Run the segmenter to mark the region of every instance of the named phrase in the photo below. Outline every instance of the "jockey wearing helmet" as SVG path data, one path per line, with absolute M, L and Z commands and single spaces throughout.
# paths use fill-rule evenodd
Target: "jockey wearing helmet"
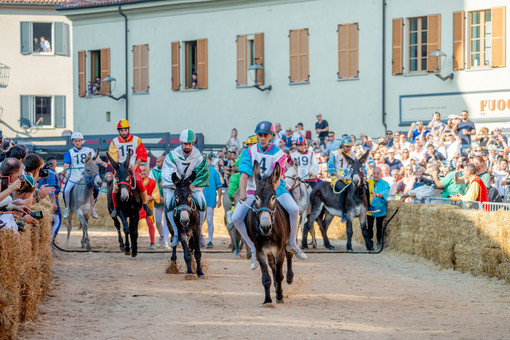
M 342 140 L 341 145 L 341 149 L 338 149 L 332 152 L 327 164 L 328 173 L 332 176 L 331 184 L 334 188 L 337 193 L 342 192 L 347 185 L 350 179 L 349 169 L 350 165 L 344 155 L 355 158 L 355 155 L 351 156 L 351 150 L 354 144 L 350 136 L 345 136 Z M 344 195 L 339 195 L 341 207 L 345 206 L 344 205 Z
M 293 152 L 288 159 L 288 163 L 297 166 L 298 176 L 306 182 L 309 183 L 312 188 L 316 185 L 317 181 L 317 176 L 319 172 L 319 164 L 313 150 L 308 149 L 305 137 L 299 136 L 296 141 L 297 151 Z
M 136 186 L 140 194 L 144 210 L 150 217 L 153 213 L 147 203 L 147 196 L 140 173 L 139 165 L 143 162 L 147 162 L 147 152 L 140 138 L 134 135 L 130 134 L 130 126 L 127 120 L 122 119 L 117 124 L 117 129 L 119 133 L 119 136 L 112 140 L 109 149 L 108 153 L 111 158 L 118 163 L 122 163 L 126 160 L 128 155 L 131 154 L 129 166 L 134 175 L 136 182 Z M 117 213 L 117 196 L 119 189 L 115 184 L 112 194 L 112 198 L 114 209 L 112 210 L 111 217 L 116 219 Z
M 181 180 L 188 177 L 195 171 L 196 175 L 195 179 L 191 185 L 192 196 L 196 203 L 200 212 L 200 229 L 205 219 L 205 199 L 203 193 L 203 187 L 209 186 L 209 171 L 206 157 L 193 145 L 196 141 L 195 133 L 190 128 L 182 131 L 179 138 L 181 145 L 176 148 L 167 155 L 163 164 L 161 175 L 164 192 L 164 197 L 167 215 L 175 233 L 172 239 L 172 247 L 178 246 L 179 238 L 177 227 L 175 223 L 173 214 L 175 185 L 172 180 L 172 174 L 176 173 Z
M 245 220 L 247 213 L 255 199 L 254 194 L 256 188 L 253 173 L 254 162 L 257 161 L 260 165 L 261 177 L 266 178 L 271 175 L 276 163 L 279 163 L 283 172 L 285 169 L 284 164 L 286 155 L 280 149 L 271 142 L 275 131 L 273 124 L 267 121 L 262 121 L 257 126 L 255 130 L 257 137 L 258 143 L 242 151 L 239 169 L 241 176 L 239 187 L 240 193 L 240 201 L 236 206 L 232 219 L 234 224 L 252 251 L 252 256 L 251 269 L 256 269 L 257 265 L 255 246 L 248 235 Z M 276 191 L 277 199 L 285 210 L 289 213 L 291 232 L 287 249 L 291 251 L 300 259 L 306 259 L 307 257 L 298 246 L 297 241 L 297 237 L 299 213 L 299 208 L 290 194 L 286 191 L 283 181 L 279 181 L 281 182 Z
M 64 183 L 63 196 L 65 207 L 63 218 L 68 219 L 70 212 L 70 193 L 76 183 L 80 182 L 82 175 L 83 175 L 85 162 L 88 156 L 94 157 L 94 150 L 87 147 L 82 147 L 83 139 L 83 134 L 80 132 L 74 132 L 71 136 L 71 140 L 73 147 L 64 154 Z M 94 199 L 97 199 L 99 191 L 94 185 Z M 93 207 L 91 215 L 94 218 L 99 218 Z

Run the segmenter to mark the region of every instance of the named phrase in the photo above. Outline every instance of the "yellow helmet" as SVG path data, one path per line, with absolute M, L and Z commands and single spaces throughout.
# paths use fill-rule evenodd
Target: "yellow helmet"
M 120 119 L 118 123 L 117 124 L 117 129 L 130 128 L 129 122 L 127 120 L 123 119 L 121 121 Z
M 252 135 L 250 136 L 246 139 L 245 144 L 253 144 L 257 143 L 257 135 Z

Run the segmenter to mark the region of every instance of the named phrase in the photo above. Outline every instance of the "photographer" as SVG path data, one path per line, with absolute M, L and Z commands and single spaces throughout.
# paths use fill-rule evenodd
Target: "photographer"
M 469 163 L 464 166 L 464 173 L 463 177 L 465 182 L 469 183 L 468 189 L 465 195 L 458 194 L 455 196 L 451 196 L 448 198 L 452 201 L 469 201 L 488 202 L 488 194 L 487 189 L 480 177 L 476 175 L 476 168 L 474 164 Z
M 38 155 L 34 153 L 28 153 L 22 162 L 25 168 L 25 174 L 30 175 L 36 182 L 43 178 L 50 176 L 48 170 L 42 169 L 44 165 L 43 159 Z M 55 191 L 55 188 L 48 187 L 47 183 L 46 185 L 41 186 L 38 190 L 35 191 L 33 197 L 37 203 L 42 199 L 46 198 L 47 196 Z
M 49 188 L 53 188 L 54 192 L 49 194 L 49 196 L 53 206 L 54 216 L 53 221 L 52 232 L 53 240 L 56 237 L 61 226 L 62 222 L 62 213 L 59 204 L 58 195 L 60 192 L 59 182 L 57 177 L 55 173 L 57 162 L 55 156 L 50 156 L 46 158 L 46 160 L 43 169 L 48 171 L 48 177 L 41 179 L 38 183 L 40 191 L 42 187 L 46 186 Z
M 406 188 L 405 193 L 401 198 L 401 202 L 408 198 L 414 199 L 420 201 L 416 203 L 421 203 L 427 197 L 431 197 L 438 196 L 440 193 L 435 184 L 433 180 L 428 178 L 424 178 L 424 170 L 421 166 L 417 166 L 415 173 L 415 180 L 411 189 Z M 439 169 L 437 164 L 433 163 L 429 163 L 427 166 L 427 176 L 430 176 L 430 173 L 436 172 L 437 173 Z
M 455 168 L 450 168 L 450 170 L 444 177 L 440 179 L 438 172 L 431 169 L 430 173 L 431 177 L 438 189 L 443 189 L 442 196 L 443 198 L 447 198 L 450 196 L 455 196 L 458 194 L 464 195 L 467 185 L 465 184 L 455 184 L 455 177 L 456 173 Z

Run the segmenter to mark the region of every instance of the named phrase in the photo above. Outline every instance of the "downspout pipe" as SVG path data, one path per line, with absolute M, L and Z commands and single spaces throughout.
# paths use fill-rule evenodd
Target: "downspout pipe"
M 382 123 L 384 127 L 386 133 L 387 132 L 386 111 L 385 105 L 386 103 L 386 93 L 385 89 L 386 71 L 386 48 L 385 50 L 386 42 L 386 0 L 382 0 Z
M 129 98 L 128 91 L 128 19 L 126 15 L 122 12 L 121 7 L 119 4 L 118 9 L 118 13 L 122 16 L 124 17 L 125 27 L 125 81 L 125 119 L 128 120 L 129 116 L 128 111 L 129 113 L 128 98 Z

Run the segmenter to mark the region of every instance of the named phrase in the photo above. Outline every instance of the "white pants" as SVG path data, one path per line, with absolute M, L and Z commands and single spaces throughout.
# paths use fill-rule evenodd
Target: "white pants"
M 166 242 L 168 241 L 169 231 L 166 219 L 164 215 L 165 208 L 163 207 L 155 207 L 155 213 L 154 211 L 155 217 L 156 227 L 160 236 L 160 238 L 163 238 L 163 241 Z
M 207 212 L 206 216 L 208 227 L 208 243 L 212 243 L 214 230 L 214 209 L 216 208 L 207 207 Z
M 200 215 L 200 232 L 204 221 L 206 213 L 203 211 L 205 207 L 205 199 L 202 190 L 197 190 L 192 193 L 192 197 L 197 203 Z M 174 199 L 174 195 L 175 189 L 164 188 L 164 194 L 165 206 L 168 210 Z M 174 220 L 174 216 L 173 211 L 168 211 L 167 215 L 172 226 L 174 231 L 174 235 L 178 235 L 178 230 Z
M 69 207 L 70 201 L 70 195 L 71 191 L 75 185 L 76 183 L 80 182 L 81 178 L 82 177 L 74 177 L 70 176 L 67 180 L 63 190 L 63 198 L 65 205 L 66 208 Z
M 288 213 L 290 220 L 290 233 L 289 246 L 293 247 L 297 247 L 296 238 L 297 238 L 299 215 L 299 208 L 295 201 L 289 193 L 285 193 L 277 197 L 277 200 Z M 240 201 L 236 206 L 232 218 L 234 224 L 245 241 L 252 250 L 253 255 L 255 252 L 255 247 L 247 232 L 245 221 L 249 208 L 255 199 L 253 195 L 249 195 L 243 205 Z

